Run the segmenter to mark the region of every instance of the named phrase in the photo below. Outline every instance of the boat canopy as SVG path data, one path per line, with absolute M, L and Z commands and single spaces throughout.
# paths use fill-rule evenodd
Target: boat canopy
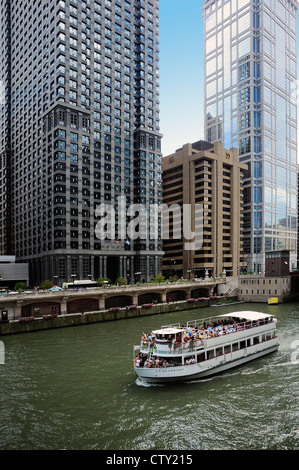
M 227 314 L 221 315 L 221 317 L 226 317 L 239 318 L 251 321 L 261 320 L 272 317 L 274 316 L 270 314 L 259 313 L 261 312 L 247 311 L 240 311 L 238 312 L 234 312 Z
M 186 331 L 185 329 L 177 328 L 164 328 L 162 329 L 153 331 L 154 334 L 157 335 L 166 335 L 177 334 L 181 332 L 185 332 Z

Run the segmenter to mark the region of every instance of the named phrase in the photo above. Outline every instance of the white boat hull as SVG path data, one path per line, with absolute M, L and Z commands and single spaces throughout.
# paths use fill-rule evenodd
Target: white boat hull
M 278 341 L 275 339 L 267 342 L 267 348 L 265 344 L 251 346 L 246 349 L 235 351 L 206 361 L 193 364 L 162 368 L 140 368 L 136 367 L 135 371 L 138 377 L 143 381 L 147 383 L 183 382 L 192 380 L 203 379 L 242 365 L 259 358 L 277 351 L 279 346 Z

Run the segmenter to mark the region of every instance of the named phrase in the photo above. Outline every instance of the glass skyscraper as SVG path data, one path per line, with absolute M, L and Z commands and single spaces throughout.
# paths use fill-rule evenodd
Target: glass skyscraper
M 141 280 L 150 279 L 160 270 L 162 254 L 160 239 L 118 240 L 119 219 L 117 210 L 120 197 L 125 198 L 125 208 L 139 203 L 149 210 L 150 205 L 161 203 L 162 162 L 159 120 L 159 0 L 144 0 L 2 0 L 0 4 L 1 37 L 0 46 L 2 90 L 0 108 L 1 119 L 0 162 L 0 254 L 15 254 L 18 260 L 30 263 L 31 283 L 38 283 L 46 279 L 57 281 L 103 277 L 133 279 L 136 272 Z M 95 209 L 103 203 L 113 206 L 116 212 L 115 240 L 100 240 L 94 230 L 99 220 Z
M 240 161 L 249 165 L 244 181 L 244 253 L 248 255 L 248 269 L 257 272 L 265 272 L 265 251 L 286 249 L 290 251 L 290 270 L 297 265 L 296 245 L 297 233 L 297 102 L 296 83 L 297 77 L 296 22 L 298 3 L 294 0 L 206 0 L 203 5 L 205 44 L 205 129 L 206 139 L 211 142 L 222 141 L 225 148 L 234 147 L 238 149 Z

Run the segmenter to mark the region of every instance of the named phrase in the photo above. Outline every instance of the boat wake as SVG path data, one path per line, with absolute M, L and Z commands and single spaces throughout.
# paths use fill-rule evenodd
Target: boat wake
M 154 387 L 161 386 L 159 387 L 166 385 L 161 383 L 157 384 L 153 383 L 149 383 L 144 381 L 138 377 L 135 382 L 136 385 L 139 386 L 148 388 L 149 387 Z
M 289 361 L 287 362 L 280 363 L 274 364 L 270 364 L 269 367 L 279 367 L 283 366 L 281 367 L 290 366 L 294 366 L 294 363 L 296 362 Z

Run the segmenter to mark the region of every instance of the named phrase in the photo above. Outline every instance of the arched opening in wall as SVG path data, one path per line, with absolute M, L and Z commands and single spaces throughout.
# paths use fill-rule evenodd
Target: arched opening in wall
M 160 293 L 155 293 L 152 292 L 148 293 L 142 294 L 138 296 L 138 305 L 141 305 L 151 303 L 155 304 L 157 303 L 161 303 L 162 301 L 162 297 Z
M 133 297 L 124 295 L 122 296 L 114 296 L 106 299 L 105 304 L 105 306 L 107 309 L 113 307 L 125 307 L 131 305 L 132 305 L 132 298 Z
M 60 313 L 60 304 L 58 303 L 50 302 L 47 302 L 43 303 L 38 303 L 30 304 L 22 306 L 22 314 L 21 312 L 22 317 L 32 316 L 37 317 L 41 317 L 44 315 L 59 315 Z
M 206 288 L 197 288 L 191 291 L 191 297 L 198 298 L 204 297 L 209 298 L 210 296 L 210 290 Z
M 183 290 L 174 291 L 167 292 L 166 298 L 167 302 L 183 301 L 187 299 L 187 292 Z
M 67 312 L 70 313 L 78 313 L 91 312 L 98 311 L 99 309 L 99 303 L 97 299 L 77 299 L 67 303 Z

